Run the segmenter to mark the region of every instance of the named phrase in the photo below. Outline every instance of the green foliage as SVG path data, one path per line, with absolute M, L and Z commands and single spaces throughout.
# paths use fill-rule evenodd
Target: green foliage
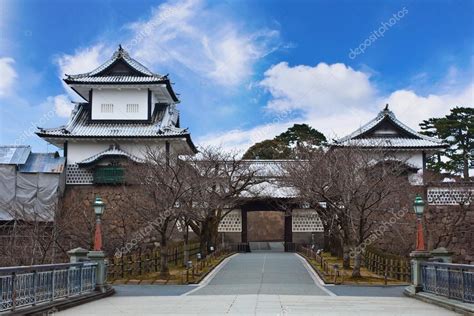
M 439 172 L 443 170 L 455 174 L 462 174 L 464 179 L 469 179 L 469 162 L 473 160 L 474 144 L 474 109 L 466 107 L 456 107 L 451 110 L 449 114 L 441 118 L 432 118 L 423 121 L 420 125 L 423 134 L 434 137 L 437 137 L 444 140 L 449 146 L 444 152 L 436 157 L 428 158 L 427 165 L 429 169 Z
M 286 159 L 290 157 L 291 153 L 290 148 L 286 146 L 283 142 L 273 139 L 271 140 L 265 140 L 261 142 L 255 144 L 249 148 L 246 152 L 243 157 L 245 159 Z
M 286 131 L 272 139 L 262 141 L 251 146 L 246 152 L 243 157 L 245 159 L 288 159 L 296 157 L 298 154 L 298 149 L 302 147 L 315 147 L 326 144 L 327 140 L 326 137 L 320 132 L 306 124 L 295 124 Z
M 285 132 L 275 137 L 275 139 L 282 142 L 288 146 L 295 145 L 305 145 L 303 144 L 312 145 L 320 145 L 326 143 L 327 141 L 326 137 L 320 132 L 306 124 L 295 124 L 291 127 Z

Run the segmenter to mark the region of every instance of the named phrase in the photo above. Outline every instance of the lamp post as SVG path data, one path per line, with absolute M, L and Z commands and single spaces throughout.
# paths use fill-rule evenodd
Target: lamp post
M 96 220 L 94 242 L 94 249 L 87 254 L 87 257 L 92 261 L 97 263 L 96 270 L 96 290 L 102 292 L 106 292 L 107 287 L 106 286 L 106 263 L 105 254 L 102 250 L 102 241 L 101 222 L 101 218 L 104 213 L 105 209 L 105 204 L 99 196 L 97 196 L 93 204 L 94 212 L 96 216 Z
M 101 218 L 104 212 L 105 208 L 105 204 L 99 196 L 97 196 L 94 202 L 93 206 L 95 215 L 96 215 L 95 235 L 94 242 L 94 251 L 101 251 L 102 249 L 102 241 L 101 222 Z
M 417 195 L 413 203 L 413 208 L 417 218 L 417 228 L 416 247 L 415 251 L 410 253 L 411 261 L 411 271 L 412 285 L 406 289 L 406 293 L 411 295 L 423 290 L 422 269 L 422 264 L 430 259 L 431 255 L 428 251 L 426 251 L 423 233 L 422 218 L 424 210 L 425 203 L 420 195 Z
M 425 204 L 421 196 L 417 195 L 414 201 L 413 206 L 417 219 L 417 230 L 416 247 L 416 251 L 425 251 L 425 245 L 423 231 L 422 218 L 424 210 Z

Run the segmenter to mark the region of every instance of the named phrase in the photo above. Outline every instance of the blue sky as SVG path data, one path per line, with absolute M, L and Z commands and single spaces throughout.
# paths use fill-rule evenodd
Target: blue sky
M 199 145 L 211 144 L 241 150 L 256 142 L 276 135 L 295 123 L 307 122 L 331 138 L 349 133 L 374 116 L 387 102 L 398 117 L 414 128 L 422 120 L 432 116 L 444 116 L 453 105 L 474 106 L 474 1 L 215 1 L 193 0 L 171 2 L 155 1 L 47 1 L 3 0 L 0 5 L 0 144 L 31 144 L 36 151 L 56 150 L 32 133 L 35 126 L 50 127 L 64 124 L 71 107 L 69 101 L 78 99 L 60 80 L 64 73 L 77 73 L 90 71 L 108 58 L 120 43 L 137 59 L 159 74 L 169 74 L 182 101 L 180 105 L 182 125 L 190 128 L 194 141 Z

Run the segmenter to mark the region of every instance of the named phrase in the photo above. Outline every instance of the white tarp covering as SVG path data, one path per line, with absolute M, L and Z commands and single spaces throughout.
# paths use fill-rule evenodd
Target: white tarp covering
M 34 221 L 52 221 L 54 218 L 54 213 L 58 199 L 64 190 L 64 172 L 60 173 L 28 173 L 18 172 L 15 165 L 0 165 L 0 221 L 7 221 L 15 219 Z
M 0 205 L 10 205 L 13 201 L 15 196 L 16 178 L 16 169 L 15 165 L 0 165 Z

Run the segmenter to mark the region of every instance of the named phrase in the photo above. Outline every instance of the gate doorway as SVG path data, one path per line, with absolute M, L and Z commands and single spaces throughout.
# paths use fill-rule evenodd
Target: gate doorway
M 247 214 L 247 226 L 248 242 L 283 242 L 284 240 L 285 226 L 284 228 L 285 223 L 284 212 L 278 211 L 252 211 Z
M 248 252 L 252 249 L 257 250 L 286 251 L 294 251 L 294 245 L 292 242 L 292 219 L 291 212 L 285 211 L 294 207 L 288 203 L 287 207 L 283 207 L 282 201 L 267 200 L 256 200 L 243 203 L 241 207 L 242 230 L 241 235 L 241 243 L 246 244 Z

